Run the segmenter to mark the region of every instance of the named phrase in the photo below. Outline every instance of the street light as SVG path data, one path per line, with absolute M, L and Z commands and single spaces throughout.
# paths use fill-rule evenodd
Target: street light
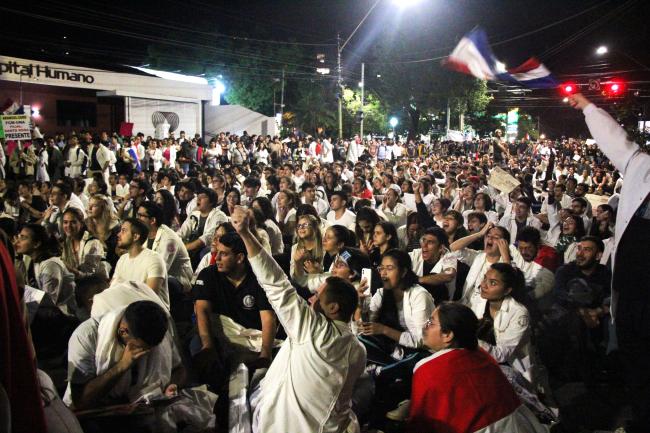
M 420 0 L 392 0 L 392 3 L 401 8 L 409 7 L 419 3 Z
M 398 124 L 398 120 L 396 116 L 395 118 L 394 116 L 390 118 L 389 123 L 393 130 L 393 139 L 395 136 L 395 129 Z
M 596 50 L 596 54 L 599 55 L 603 55 L 608 53 L 608 49 L 607 47 L 603 45 L 604 46 L 599 46 Z
M 376 0 L 346 40 L 341 44 L 340 39 L 340 35 L 337 35 L 337 65 L 338 79 L 337 81 L 339 89 L 338 108 L 338 116 L 339 138 L 342 138 L 342 105 L 343 85 L 342 78 L 341 55 L 346 46 L 349 42 L 380 2 L 382 0 Z M 393 0 L 391 2 L 402 9 L 413 5 L 419 2 L 421 0 Z

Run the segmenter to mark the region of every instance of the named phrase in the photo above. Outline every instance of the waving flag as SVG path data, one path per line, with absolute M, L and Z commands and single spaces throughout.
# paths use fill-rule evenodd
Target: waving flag
M 137 151 L 138 150 L 132 147 L 128 147 L 128 152 L 131 157 L 135 162 L 136 164 L 135 168 L 137 173 L 141 173 L 141 166 Z
M 489 45 L 486 32 L 477 27 L 462 38 L 445 62 L 446 66 L 459 72 L 471 75 L 483 80 L 502 81 L 518 84 L 530 88 L 554 88 L 558 85 L 548 69 L 535 58 L 531 58 L 516 68 L 506 69 L 505 65 L 496 59 Z

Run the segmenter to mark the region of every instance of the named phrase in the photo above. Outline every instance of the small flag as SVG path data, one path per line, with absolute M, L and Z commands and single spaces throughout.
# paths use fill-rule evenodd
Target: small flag
M 555 88 L 558 84 L 548 69 L 535 58 L 531 58 L 516 68 L 506 69 L 504 64 L 496 59 L 489 45 L 486 33 L 481 28 L 476 28 L 463 37 L 444 63 L 448 67 L 459 72 L 475 76 L 480 79 L 494 81 L 503 81 L 517 84 L 530 88 Z
M 141 173 L 141 166 L 137 151 L 138 150 L 133 147 L 128 147 L 128 152 L 131 157 L 135 162 L 136 164 L 135 168 L 137 173 Z

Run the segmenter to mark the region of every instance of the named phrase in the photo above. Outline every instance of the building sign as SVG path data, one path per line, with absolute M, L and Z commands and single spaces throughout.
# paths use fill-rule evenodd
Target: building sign
M 70 70 L 64 70 L 51 67 L 47 64 L 21 63 L 11 60 L 0 62 L 0 77 L 4 74 L 12 74 L 28 78 L 46 78 L 65 81 L 80 82 L 91 84 L 95 82 L 94 76 L 90 74 L 77 72 Z
M 7 140 L 31 140 L 30 121 L 29 115 L 22 114 L 24 115 L 4 115 L 0 116 L 0 121 L 1 125 L 0 132 L 0 138 L 4 138 Z
M 0 81 L 5 81 L 88 89 L 113 92 L 115 94 L 102 96 L 135 96 L 153 99 L 163 99 L 179 100 L 197 103 L 201 100 L 210 100 L 212 96 L 212 89 L 209 85 L 193 83 L 136 74 L 115 72 L 93 68 L 38 61 L 0 55 Z

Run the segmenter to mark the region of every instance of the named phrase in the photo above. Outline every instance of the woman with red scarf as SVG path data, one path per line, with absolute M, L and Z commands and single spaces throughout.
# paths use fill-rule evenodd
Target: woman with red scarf
M 408 432 L 417 433 L 437 432 L 442 433 L 498 432 L 521 433 L 540 433 L 548 431 L 520 401 L 498 365 L 490 355 L 478 347 L 477 335 L 478 319 L 468 307 L 455 303 L 442 303 L 433 313 L 423 330 L 423 343 L 433 351 L 433 355 L 418 362 L 414 371 Z

